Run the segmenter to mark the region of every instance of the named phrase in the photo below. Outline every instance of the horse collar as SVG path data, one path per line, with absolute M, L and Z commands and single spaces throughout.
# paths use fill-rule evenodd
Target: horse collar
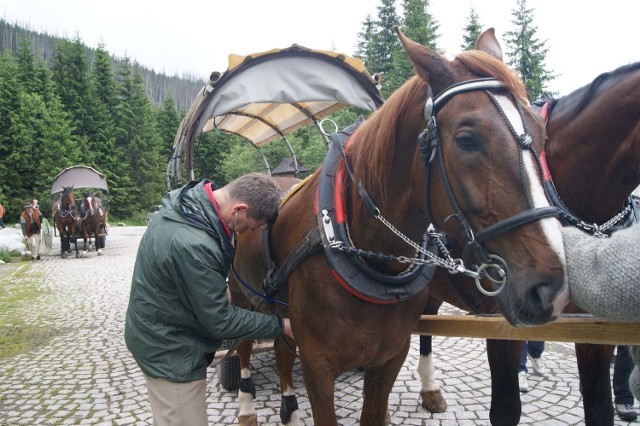
M 410 299 L 415 296 L 425 288 L 435 271 L 435 266 L 422 264 L 414 265 L 400 275 L 391 275 L 378 271 L 366 264 L 356 252 L 361 252 L 350 245 L 343 199 L 343 184 L 345 177 L 345 166 L 338 167 L 339 160 L 344 154 L 344 145 L 360 123 L 358 122 L 339 133 L 332 134 L 333 142 L 329 152 L 325 158 L 319 179 L 316 208 L 316 216 L 325 256 L 334 278 L 347 292 L 369 303 L 382 304 L 389 304 Z M 361 195 L 366 196 L 366 192 L 362 187 L 358 189 Z M 425 240 L 422 248 L 428 248 Z M 433 246 L 429 250 L 436 250 Z

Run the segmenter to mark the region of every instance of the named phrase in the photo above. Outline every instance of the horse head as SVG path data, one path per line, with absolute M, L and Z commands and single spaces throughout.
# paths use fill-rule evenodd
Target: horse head
M 60 197 L 60 204 L 61 208 L 67 211 L 75 210 L 75 198 L 73 190 L 75 189 L 73 185 L 69 187 L 64 187 Z
M 90 192 L 83 192 L 82 210 L 84 214 L 89 215 L 87 216 L 92 216 L 96 213 L 97 209 L 97 205 L 96 198 L 93 192 L 89 191 Z
M 478 39 L 478 51 L 463 52 L 451 61 L 409 39 L 398 30 L 402 44 L 417 74 L 394 93 L 354 136 L 356 140 L 348 150 L 357 183 L 361 182 L 378 205 L 380 212 L 403 233 L 415 241 L 424 233 L 429 223 L 451 236 L 465 247 L 464 262 L 468 265 L 480 265 L 479 278 L 484 278 L 482 288 L 495 292 L 503 314 L 512 325 L 542 324 L 556 318 L 568 301 L 564 253 L 556 209 L 550 206 L 543 187 L 539 156 L 543 149 L 545 134 L 542 120 L 528 105 L 524 83 L 501 61 L 502 53 L 492 28 Z M 408 249 L 401 249 L 403 241 L 382 225 L 363 220 L 367 213 L 357 191 L 351 190 L 353 239 L 369 249 L 392 250 L 406 256 Z M 415 146 L 419 139 L 421 148 Z

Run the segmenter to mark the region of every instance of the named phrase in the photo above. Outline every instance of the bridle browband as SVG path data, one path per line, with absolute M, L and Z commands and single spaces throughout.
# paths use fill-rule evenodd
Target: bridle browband
M 425 205 L 428 216 L 434 226 L 439 227 L 431 211 L 430 194 L 430 170 L 432 162 L 436 157 L 442 183 L 454 213 L 444 221 L 455 218 L 462 230 L 465 240 L 463 260 L 467 259 L 473 252 L 478 252 L 483 263 L 480 268 L 484 275 L 498 287 L 494 292 L 487 292 L 480 284 L 480 277 L 475 277 L 477 287 L 483 294 L 496 295 L 505 287 L 508 266 L 505 260 L 494 254 L 490 254 L 482 244 L 500 234 L 516 228 L 546 218 L 559 216 L 559 208 L 552 206 L 534 208 L 528 198 L 529 209 L 490 226 L 474 234 L 473 229 L 460 208 L 454 194 L 446 172 L 442 149 L 438 149 L 441 143 L 436 121 L 437 114 L 446 103 L 456 95 L 473 91 L 484 91 L 493 103 L 510 130 L 520 149 L 520 162 L 522 167 L 522 152 L 530 149 L 541 171 L 540 159 L 533 145 L 527 122 L 520 104 L 511 95 L 511 99 L 519 114 L 523 131 L 521 135 L 517 132 L 498 101 L 491 91 L 506 88 L 502 82 L 492 78 L 486 78 L 461 82 L 449 87 L 433 98 L 430 86 L 424 111 L 427 127 L 420 135 L 418 140 L 425 171 L 424 175 Z

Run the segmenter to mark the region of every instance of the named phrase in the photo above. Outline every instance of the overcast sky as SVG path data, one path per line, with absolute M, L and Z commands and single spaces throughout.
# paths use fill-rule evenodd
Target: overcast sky
M 16 22 L 33 30 L 70 38 L 77 34 L 88 47 L 96 47 L 100 42 L 111 54 L 121 57 L 125 55 L 146 67 L 172 75 L 190 74 L 204 79 L 213 71 L 226 71 L 228 53 L 245 54 L 289 46 L 295 43 L 311 48 L 353 54 L 357 36 L 367 15 L 376 16 L 381 0 L 324 0 L 311 2 L 303 0 L 179 0 L 168 2 L 141 0 L 0 0 L 0 16 L 12 23 Z M 527 7 L 533 9 L 534 24 L 538 29 L 538 37 L 549 49 L 545 67 L 559 76 L 550 85 L 550 90 L 566 94 L 590 82 L 599 74 L 640 59 L 640 50 L 637 46 L 640 0 L 610 0 L 598 3 L 581 0 L 528 0 Z M 505 51 L 504 33 L 513 29 L 512 12 L 516 7 L 516 0 L 430 0 L 429 12 L 435 17 L 440 25 L 439 47 L 454 53 L 459 52 L 463 30 L 472 7 L 476 9 L 483 27 L 494 27 Z

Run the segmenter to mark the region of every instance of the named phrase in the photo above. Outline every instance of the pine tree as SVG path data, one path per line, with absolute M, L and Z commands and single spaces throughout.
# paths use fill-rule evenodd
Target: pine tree
M 435 18 L 428 12 L 429 0 L 403 0 L 403 8 L 404 16 L 402 20 L 402 32 L 409 38 L 418 43 L 436 50 L 438 36 L 437 32 L 439 25 Z M 414 69 L 406 54 L 399 44 L 396 49 L 392 51 L 393 63 L 393 71 L 389 79 L 388 86 L 389 90 L 394 91 L 415 74 Z
M 158 204 L 164 191 L 164 181 L 163 177 L 168 159 L 160 160 L 160 152 L 162 144 L 158 133 L 151 103 L 145 92 L 143 76 L 139 65 L 135 62 L 133 70 L 132 92 L 129 101 L 132 107 L 133 119 L 133 126 L 128 150 L 132 181 L 134 188 L 135 200 L 133 207 L 143 210 L 154 204 Z
M 14 58 L 7 52 L 0 56 L 0 183 L 4 197 L 2 203 L 7 211 L 6 216 L 15 220 L 22 210 L 23 193 L 21 188 L 22 182 L 21 170 L 17 168 L 17 164 L 12 164 L 11 159 L 15 158 L 15 152 L 17 147 L 15 142 L 18 132 L 16 125 L 19 110 L 24 92 L 18 78 L 18 68 Z
M 382 4 L 378 8 L 378 16 L 375 22 L 375 30 L 370 41 L 368 49 L 370 56 L 367 63 L 369 72 L 373 74 L 378 74 L 382 76 L 383 82 L 381 91 L 385 97 L 393 91 L 396 87 L 389 87 L 394 80 L 393 76 L 389 75 L 393 72 L 393 52 L 401 49 L 399 40 L 395 31 L 394 27 L 400 23 L 400 19 L 397 14 L 395 8 L 395 0 L 382 0 Z
M 482 31 L 482 27 L 479 20 L 479 17 L 474 8 L 471 8 L 467 24 L 464 28 L 463 41 L 461 45 L 461 50 L 473 50 L 476 46 L 476 42 Z
M 175 102 L 171 96 L 166 98 L 161 107 L 156 113 L 156 122 L 162 145 L 160 152 L 160 159 L 167 164 L 173 153 L 173 143 L 182 118 L 178 111 L 177 111 Z
M 115 149 L 115 130 L 114 116 L 116 99 L 115 78 L 110 58 L 101 44 L 96 51 L 90 77 L 91 108 L 93 117 L 92 121 L 93 127 L 89 129 L 88 144 L 93 155 L 89 164 L 108 177 L 114 174 L 114 165 L 110 158 Z
M 86 47 L 78 36 L 72 41 L 62 40 L 59 46 L 53 61 L 53 78 L 56 84 L 57 93 L 66 111 L 70 114 L 74 131 L 74 138 L 81 151 L 81 163 L 91 163 L 93 155 L 89 145 L 89 137 L 94 126 L 91 105 L 92 101 L 89 78 L 89 63 Z
M 362 29 L 358 34 L 357 42 L 355 50 L 354 56 L 362 60 L 368 70 L 373 70 L 372 63 L 373 54 L 371 50 L 372 46 L 371 39 L 372 41 L 376 29 L 375 24 L 370 15 L 367 15 L 364 22 L 363 21 Z
M 526 0 L 518 0 L 517 8 L 512 11 L 513 18 L 512 22 L 517 29 L 506 33 L 506 42 L 508 47 L 507 56 L 510 58 L 508 62 L 511 67 L 513 67 L 523 80 L 527 88 L 529 100 L 532 101 L 539 97 L 545 89 L 547 83 L 553 80 L 555 76 L 545 68 L 545 56 L 549 50 L 546 46 L 546 41 L 541 41 L 536 37 L 537 27 L 533 25 L 533 9 L 527 9 Z

